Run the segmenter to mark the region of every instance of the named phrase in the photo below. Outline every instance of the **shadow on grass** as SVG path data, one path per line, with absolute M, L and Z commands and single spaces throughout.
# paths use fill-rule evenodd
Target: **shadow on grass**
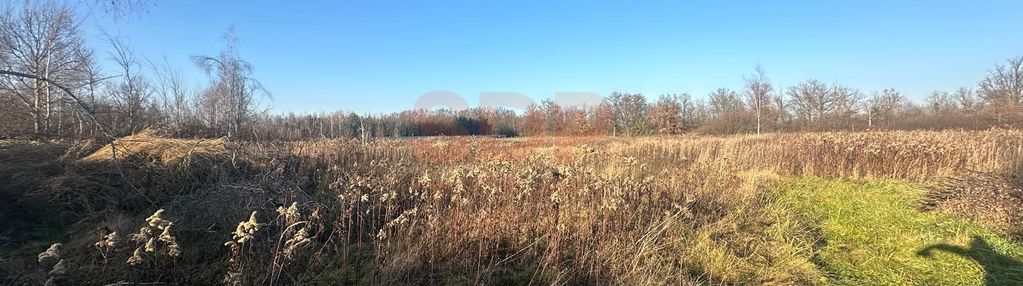
M 983 238 L 979 236 L 974 236 L 968 247 L 964 247 L 942 243 L 928 246 L 918 251 L 916 255 L 924 257 L 932 257 L 935 250 L 954 254 L 975 261 L 983 268 L 985 285 L 1019 285 L 1023 284 L 1023 261 L 999 253 Z

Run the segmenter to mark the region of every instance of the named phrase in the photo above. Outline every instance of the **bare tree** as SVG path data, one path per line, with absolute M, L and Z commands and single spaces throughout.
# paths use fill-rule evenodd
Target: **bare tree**
M 866 108 L 868 123 L 868 127 L 873 127 L 876 123 L 887 122 L 891 124 L 899 113 L 908 107 L 908 102 L 899 92 L 892 88 L 882 90 L 880 93 L 874 93 L 866 103 Z
M 119 81 L 108 84 L 111 97 L 117 104 L 126 121 L 125 131 L 129 134 L 134 134 L 147 126 L 147 109 L 150 105 L 150 97 L 152 93 L 151 86 L 147 79 L 141 74 L 142 66 L 133 52 L 123 39 L 113 36 L 107 35 L 111 48 L 110 56 L 119 69 Z
M 900 113 L 904 113 L 914 107 L 910 101 L 898 91 L 892 88 L 882 90 L 882 100 L 881 102 L 883 118 L 887 118 L 890 121 L 894 122 Z
M 649 126 L 647 119 L 648 104 L 645 97 L 641 94 L 627 94 L 623 99 L 620 106 L 623 123 L 630 136 L 635 135 L 646 134 L 652 131 Z
M 738 93 L 733 90 L 725 88 L 721 88 L 716 90 L 709 95 L 709 108 L 713 117 L 720 118 L 731 116 L 745 111 L 745 107 Z
M 859 112 L 861 105 L 862 95 L 858 90 L 845 86 L 835 84 L 830 89 L 830 96 L 834 103 L 833 117 L 837 122 L 837 127 L 843 127 L 848 126 L 851 128 L 854 122 L 854 118 Z
M 965 87 L 960 87 L 955 93 L 954 98 L 956 101 L 959 110 L 966 113 L 971 113 L 977 111 L 980 107 L 973 90 Z
M 696 103 L 689 93 L 683 93 L 676 96 L 676 100 L 678 101 L 682 118 L 682 127 L 683 131 L 687 131 L 694 128 L 699 124 L 700 118 L 697 109 Z
M 170 124 L 175 131 L 183 131 L 192 119 L 194 115 L 191 106 L 191 97 L 189 89 L 186 87 L 183 79 L 180 73 L 176 70 L 165 60 L 160 64 L 149 61 L 149 65 L 157 79 L 156 93 L 160 96 L 162 115 L 164 118 L 162 120 Z
M 761 134 L 762 123 L 769 112 L 772 100 L 771 95 L 773 88 L 770 82 L 761 66 L 757 65 L 752 76 L 745 78 L 745 91 L 749 108 L 753 112 L 756 119 L 756 131 L 758 135 Z
M 944 91 L 933 91 L 925 100 L 927 111 L 932 114 L 937 115 L 945 113 L 951 113 L 957 111 L 957 101 L 952 95 Z
M 830 113 L 834 109 L 835 101 L 827 86 L 816 80 L 811 79 L 805 82 L 801 83 L 789 88 L 788 93 L 790 98 L 790 102 L 795 111 L 796 115 L 808 122 L 813 123 L 819 122 L 824 116 Z
M 871 93 L 863 103 L 863 107 L 867 121 L 868 128 L 873 128 L 874 123 L 877 119 L 878 113 L 880 110 L 881 94 L 875 91 Z
M 202 56 L 193 56 L 194 61 L 210 75 L 214 75 L 211 85 L 199 98 L 199 107 L 204 110 L 211 128 L 217 132 L 225 132 L 228 137 L 235 137 L 257 115 L 258 105 L 256 98 L 261 95 L 270 96 L 258 81 L 252 78 L 252 65 L 240 58 L 237 47 L 237 40 L 233 26 L 224 36 L 226 46 L 218 57 Z
M 709 119 L 713 116 L 711 108 L 707 102 L 706 98 L 696 98 L 693 102 L 693 108 L 691 114 L 692 114 L 691 118 L 693 119 L 694 129 L 696 126 L 694 125 L 702 125 Z
M 790 122 L 791 116 L 788 110 L 787 100 L 785 98 L 784 89 L 779 87 L 777 91 L 777 95 L 773 97 L 772 108 L 774 112 L 772 115 L 774 123 L 780 126 Z
M 33 131 L 36 136 L 50 135 L 63 118 L 62 105 L 67 103 L 52 84 L 52 82 L 62 82 L 66 86 L 76 88 L 83 85 L 83 71 L 92 67 L 89 63 L 81 59 L 81 55 L 88 54 L 76 19 L 70 8 L 51 2 L 26 2 L 23 7 L 7 6 L 0 16 L 0 57 L 0 70 L 8 71 L 7 76 L 0 79 L 0 88 L 16 97 L 32 119 Z M 33 76 L 11 76 L 14 72 Z
M 707 132 L 745 132 L 753 124 L 749 115 L 742 97 L 739 93 L 733 90 L 724 88 L 720 88 L 711 93 L 708 97 L 708 107 L 709 117 L 701 125 L 701 129 Z
M 625 125 L 623 117 L 623 111 L 622 111 L 626 95 L 628 94 L 618 92 L 614 92 L 605 98 L 606 105 L 606 109 L 610 114 L 611 123 L 612 131 L 612 136 L 617 136 L 619 129 L 625 129 L 621 127 Z
M 646 119 L 648 104 L 645 98 L 640 94 L 614 92 L 606 98 L 610 110 L 613 123 L 612 135 L 617 135 L 620 130 L 627 132 L 629 136 L 648 132 L 648 123 Z
M 80 0 L 85 4 L 94 10 L 97 10 L 106 14 L 115 19 L 132 15 L 137 15 L 146 12 L 150 6 L 154 5 L 158 1 L 152 0 Z
M 1020 111 L 1023 98 L 1023 57 L 1016 57 L 1018 58 L 1009 59 L 1007 65 L 997 65 L 979 84 L 979 94 L 985 104 L 995 115 L 999 124 L 1004 124 L 1007 116 L 1017 115 Z

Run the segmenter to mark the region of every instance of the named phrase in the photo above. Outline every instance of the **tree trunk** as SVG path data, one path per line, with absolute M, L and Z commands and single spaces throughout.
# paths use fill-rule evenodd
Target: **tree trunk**
M 757 135 L 761 135 L 761 112 L 759 108 L 758 109 L 756 115 L 757 125 L 756 132 L 757 130 Z
M 33 104 L 31 113 L 33 118 L 34 129 L 34 136 L 38 137 L 41 133 L 41 125 L 42 121 L 41 112 L 40 100 L 42 96 L 39 90 L 39 80 L 33 80 Z
M 50 91 L 50 87 L 48 82 L 44 82 L 44 87 L 46 110 L 45 123 L 44 128 L 48 134 L 51 129 L 52 103 L 52 97 Z M 50 78 L 50 54 L 51 53 L 47 52 L 46 62 L 44 66 L 43 78 Z

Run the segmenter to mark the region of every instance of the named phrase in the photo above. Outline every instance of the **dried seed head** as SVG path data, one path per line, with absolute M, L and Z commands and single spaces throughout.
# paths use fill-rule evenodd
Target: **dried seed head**
M 107 251 L 116 247 L 119 241 L 119 236 L 117 232 L 111 232 L 107 234 L 102 236 L 98 242 L 94 243 L 96 247 L 102 250 Z
M 43 252 L 38 255 L 38 262 L 43 265 L 47 267 L 54 264 L 61 260 L 60 254 L 60 250 L 63 244 L 60 243 L 53 243 L 47 250 Z
M 137 266 L 138 264 L 142 263 L 144 254 L 142 248 L 136 248 L 131 257 L 126 261 L 129 265 L 133 266 Z
M 238 224 L 234 233 L 232 242 L 239 244 L 243 244 L 253 239 L 256 232 L 261 228 L 262 224 L 258 223 L 256 219 L 257 212 L 253 211 L 250 216 L 249 219 Z
M 293 202 L 288 208 L 280 207 L 277 208 L 277 211 L 281 217 L 283 217 L 285 221 L 291 221 L 297 219 L 300 213 L 298 212 L 297 202 Z
M 150 253 L 156 252 L 155 251 L 155 238 L 150 238 L 145 244 L 144 246 L 145 252 Z

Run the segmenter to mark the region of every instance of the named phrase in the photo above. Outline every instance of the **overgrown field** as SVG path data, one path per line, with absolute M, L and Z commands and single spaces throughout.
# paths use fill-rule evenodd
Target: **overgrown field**
M 1018 177 L 1023 166 L 1023 131 L 992 130 L 979 132 L 895 132 L 782 134 L 720 137 L 700 136 L 624 138 L 593 137 L 517 138 L 441 138 L 367 142 L 334 140 L 291 142 L 249 142 L 169 139 L 143 134 L 117 140 L 114 145 L 1 142 L 0 152 L 0 284 L 106 285 L 118 282 L 184 284 L 512 284 L 700 285 L 704 284 L 867 285 L 1023 285 L 1022 196 Z

